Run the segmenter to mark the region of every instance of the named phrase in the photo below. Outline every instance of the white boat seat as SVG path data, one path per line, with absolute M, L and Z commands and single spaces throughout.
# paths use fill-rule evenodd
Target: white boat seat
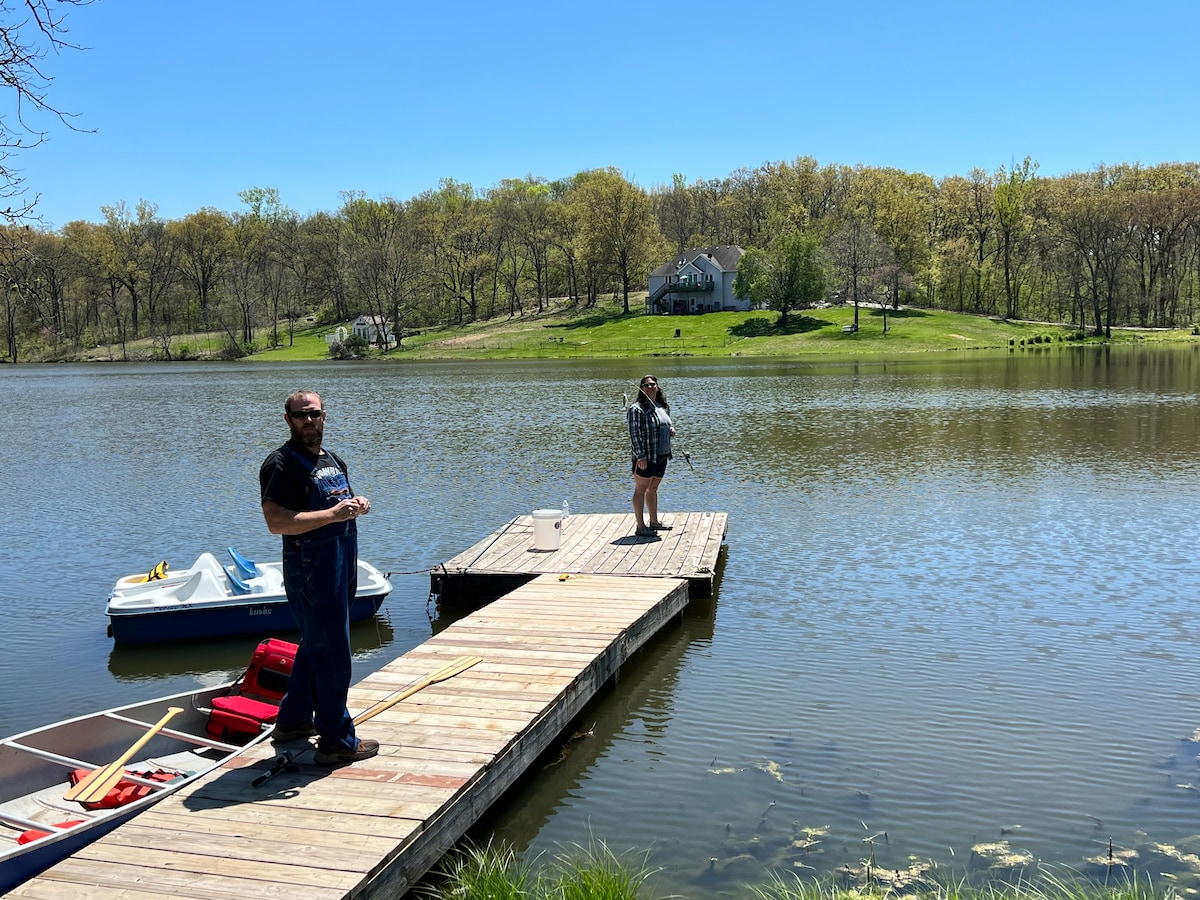
M 181 601 L 185 601 L 190 599 L 196 591 L 202 581 L 203 571 L 199 570 L 194 570 L 188 577 L 178 588 L 175 593 L 176 598 Z

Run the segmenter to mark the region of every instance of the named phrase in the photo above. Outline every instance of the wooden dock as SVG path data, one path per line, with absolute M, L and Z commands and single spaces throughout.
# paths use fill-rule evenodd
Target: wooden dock
M 635 519 L 631 513 L 572 515 L 563 521 L 559 549 L 547 552 L 535 549 L 533 515 L 520 516 L 431 571 L 431 593 L 443 602 L 453 604 L 498 596 L 542 574 L 581 574 L 686 579 L 693 597 L 711 596 L 718 559 L 727 528 L 728 513 L 706 512 L 676 513 L 663 515 L 671 530 L 659 532 L 655 538 L 635 536 Z
M 311 751 L 256 788 L 251 782 L 271 769 L 277 754 L 269 745 L 254 748 L 226 769 L 174 794 L 84 850 L 13 891 L 9 896 L 53 900 L 162 900 L 166 898 L 395 898 L 410 888 L 549 747 L 626 660 L 688 604 L 687 579 L 561 573 L 558 566 L 457 622 L 352 687 L 349 704 L 355 714 L 395 695 L 463 656 L 481 656 L 481 662 L 449 679 L 427 687 L 361 725 L 360 734 L 381 741 L 379 757 L 332 770 L 311 764 Z M 568 558 L 573 542 L 569 538 L 556 554 Z M 569 528 L 585 531 L 572 516 Z

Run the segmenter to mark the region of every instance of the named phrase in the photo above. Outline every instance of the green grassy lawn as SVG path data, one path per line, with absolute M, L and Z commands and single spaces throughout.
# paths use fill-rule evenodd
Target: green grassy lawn
M 766 311 L 710 313 L 686 316 L 642 315 L 642 296 L 630 299 L 635 312 L 624 316 L 619 302 L 608 301 L 589 310 L 576 306 L 555 306 L 543 314 L 494 319 L 470 325 L 426 330 L 404 338 L 402 348 L 382 354 L 372 349 L 370 356 L 392 359 L 467 359 L 694 356 L 715 357 L 743 356 L 786 357 L 810 355 L 865 356 L 937 351 L 993 349 L 1065 342 L 1075 334 L 1070 327 L 1016 322 L 932 310 L 906 309 L 886 312 L 887 332 L 880 309 L 860 307 L 858 332 L 842 331 L 854 321 L 854 308 L 846 306 L 792 312 L 783 326 L 777 313 Z M 324 359 L 329 355 L 323 336 L 330 328 L 297 330 L 294 345 L 258 352 L 253 358 L 264 360 Z M 1147 332 L 1124 330 L 1114 333 L 1113 342 L 1197 340 L 1188 330 Z
M 1076 342 L 1078 336 L 1070 326 L 1001 321 L 993 318 L 911 308 L 886 312 L 887 333 L 882 310 L 860 306 L 858 332 L 842 331 L 854 322 L 854 309 L 848 305 L 791 312 L 785 325 L 772 311 L 726 312 L 682 316 L 644 315 L 644 293 L 630 296 L 631 314 L 624 315 L 620 301 L 609 298 L 592 308 L 557 302 L 541 313 L 407 333 L 400 349 L 368 350 L 367 357 L 395 360 L 588 358 L 615 358 L 681 356 L 712 357 L 752 356 L 784 358 L 802 356 L 860 357 L 887 356 L 924 352 L 999 349 Z M 267 361 L 310 361 L 330 358 L 326 337 L 337 325 L 308 325 L 296 328 L 290 339 L 286 323 L 279 323 L 279 346 L 272 346 L 274 331 L 266 327 L 255 333 L 256 351 L 248 359 Z M 174 358 L 208 358 L 226 344 L 222 333 L 181 335 L 171 343 Z M 1118 329 L 1108 343 L 1200 341 L 1190 328 L 1171 330 Z M 130 359 L 161 359 L 161 349 L 145 337 L 128 345 Z M 81 360 L 121 359 L 118 347 L 100 347 L 79 356 Z M 1105 342 L 1091 337 L 1086 342 Z
M 329 346 L 324 338 L 325 334 L 335 329 L 331 327 L 310 326 L 303 328 L 296 328 L 290 339 L 287 331 L 281 327 L 279 334 L 280 346 L 259 351 L 248 358 L 256 360 L 287 361 L 304 361 L 329 359 Z M 256 341 L 262 346 L 270 347 L 272 332 L 267 328 L 260 333 L 256 333 Z M 346 323 L 347 330 L 350 323 Z

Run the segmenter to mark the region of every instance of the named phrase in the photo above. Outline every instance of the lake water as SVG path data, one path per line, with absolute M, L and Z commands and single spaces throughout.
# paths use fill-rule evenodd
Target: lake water
M 278 539 L 267 534 L 257 503 L 257 466 L 284 437 L 282 397 L 302 385 L 322 392 L 329 412 L 326 442 L 348 460 L 356 489 L 372 498 L 373 514 L 360 524 L 361 556 L 395 575 L 381 617 L 354 628 L 357 678 L 423 641 L 450 618 L 428 602 L 428 571 L 520 513 L 569 500 L 573 513 L 626 511 L 630 491 L 622 398 L 648 370 L 659 376 L 696 471 L 675 460 L 661 492 L 664 509 L 729 512 L 728 546 L 714 599 L 693 602 L 681 625 L 668 628 L 588 710 L 574 739 L 514 791 L 480 829 L 532 856 L 601 838 L 616 851 L 648 851 L 657 892 L 699 897 L 733 895 L 778 873 L 909 867 L 912 860 L 978 874 L 986 861 L 972 846 L 1004 840 L 1015 857 L 997 871 L 1010 877 L 1037 864 L 1097 871 L 1086 858 L 1137 847 L 1144 867 L 1195 879 L 1154 844 L 1181 844 L 1198 831 L 1200 694 L 1196 657 L 1200 353 L 1194 348 L 1128 347 L 841 362 L 730 360 L 268 365 L 257 363 L 0 367 L 9 409 L 2 432 L 13 487 L 0 526 L 0 611 L 4 624 L 0 735 L 107 706 L 226 680 L 243 668 L 254 639 L 154 648 L 113 648 L 102 610 L 115 578 L 165 560 L 182 569 L 202 551 L 278 558 Z

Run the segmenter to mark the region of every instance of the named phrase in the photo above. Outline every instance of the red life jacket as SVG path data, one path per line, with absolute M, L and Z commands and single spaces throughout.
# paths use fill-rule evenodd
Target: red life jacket
M 52 832 L 43 831 L 38 829 L 29 829 L 20 834 L 17 839 L 18 845 L 23 845 L 42 838 L 50 836 Z M 53 824 L 57 828 L 69 828 L 81 824 L 87 820 L 79 819 L 74 819 Z
M 83 808 L 91 810 L 113 808 L 128 804 L 145 796 L 153 790 L 150 786 L 139 784 L 122 778 L 104 797 L 97 801 L 89 802 L 81 802 Z M 183 772 L 160 770 L 128 773 L 143 779 L 164 782 L 169 782 L 183 776 Z M 92 770 L 85 768 L 77 768 L 70 773 L 71 784 L 75 785 L 92 774 Z

